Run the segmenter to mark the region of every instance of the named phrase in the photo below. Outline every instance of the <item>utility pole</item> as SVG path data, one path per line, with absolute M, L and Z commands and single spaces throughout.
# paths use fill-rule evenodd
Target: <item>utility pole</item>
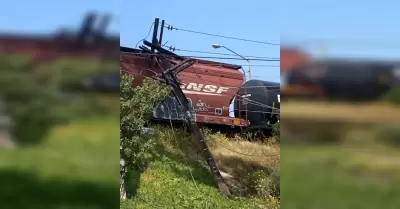
M 157 37 L 158 33 L 159 23 L 159 18 L 155 18 L 153 31 L 152 44 L 154 45 L 158 45 Z M 151 52 L 154 53 L 155 49 L 154 47 L 151 47 Z
M 162 20 L 161 25 L 161 29 L 158 43 L 159 43 L 160 46 L 162 46 L 162 41 L 164 28 L 165 24 L 165 20 Z
M 161 59 L 161 63 L 163 70 L 162 74 L 162 78 L 159 77 L 156 79 L 165 81 L 167 85 L 172 86 L 172 91 L 177 101 L 181 106 L 183 110 L 185 117 L 185 121 L 189 126 L 190 130 L 194 135 L 201 151 L 207 163 L 210 168 L 212 175 L 221 193 L 226 197 L 231 195 L 229 188 L 226 184 L 220 172 L 204 137 L 196 123 L 195 119 L 189 104 L 189 101 L 180 86 L 180 84 L 176 76 L 182 71 L 188 68 L 194 64 L 196 60 L 181 58 L 181 63 L 171 66 L 161 57 L 155 57 L 155 59 Z M 152 44 L 144 40 L 144 44 L 150 47 L 153 54 L 157 48 L 157 53 L 166 54 L 174 54 L 169 51 L 162 48 L 161 44 L 157 40 L 159 20 L 157 17 L 155 20 L 154 26 Z M 160 40 L 162 40 L 163 30 L 164 21 L 162 21 L 162 27 L 160 36 Z
M 189 125 L 190 130 L 194 135 L 201 151 L 210 169 L 214 179 L 221 193 L 226 197 L 230 196 L 231 194 L 228 187 L 225 182 L 209 149 L 204 137 L 196 123 L 190 107 L 189 102 L 185 94 L 184 94 L 176 77 L 176 74 L 185 69 L 193 65 L 195 61 L 190 59 L 184 61 L 177 65 L 164 71 L 163 75 L 166 82 L 173 88 L 173 92 L 178 102 L 182 107 L 185 114 L 186 121 Z

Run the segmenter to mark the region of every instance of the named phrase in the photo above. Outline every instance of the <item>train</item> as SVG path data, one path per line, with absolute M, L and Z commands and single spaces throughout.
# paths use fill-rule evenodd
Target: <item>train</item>
M 294 50 L 281 49 L 281 79 L 282 87 L 281 91 L 285 99 L 294 98 L 299 98 L 347 101 L 374 101 L 380 98 L 392 89 L 400 84 L 400 62 L 381 60 L 359 59 L 337 59 L 332 58 L 328 59 L 314 59 L 299 52 L 293 53 Z M 287 55 L 282 57 L 282 53 Z
M 180 88 L 183 92 L 188 100 L 194 117 L 194 121 L 200 126 L 204 126 L 223 131 L 259 131 L 269 134 L 274 123 L 279 123 L 280 107 L 280 83 L 260 80 L 246 80 L 244 73 L 240 71 L 241 66 L 237 65 L 198 59 L 194 59 L 194 65 L 180 71 L 177 75 L 180 84 Z M 157 53 L 143 46 L 138 49 L 120 46 L 120 64 L 121 72 L 132 74 L 134 78 L 133 87 L 141 84 L 146 77 L 154 77 L 161 74 L 163 70 L 156 59 L 174 64 L 178 63 L 185 58 L 144 40 L 144 43 L 156 49 Z M 185 119 L 185 113 L 181 106 L 172 94 L 155 107 L 153 113 L 152 121 L 161 122 L 171 122 L 177 124 Z

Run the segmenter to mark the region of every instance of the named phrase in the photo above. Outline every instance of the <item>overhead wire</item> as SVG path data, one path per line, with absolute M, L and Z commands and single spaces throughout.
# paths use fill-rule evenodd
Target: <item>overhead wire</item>
M 203 56 L 189 56 L 173 55 L 165 54 L 151 53 L 133 52 L 124 52 L 124 53 L 132 55 L 141 55 L 148 56 L 165 57 L 178 58 L 183 57 L 187 58 L 204 59 L 212 59 L 231 60 L 239 60 L 246 61 L 242 59 L 244 58 L 232 57 L 221 57 Z M 276 59 L 269 59 L 253 58 L 248 59 L 251 61 L 258 61 L 273 62 L 275 61 L 280 62 L 280 59 L 274 58 Z M 232 63 L 231 65 L 233 65 Z
M 165 23 L 165 25 L 164 27 L 171 31 L 174 30 L 181 31 L 198 34 L 204 35 L 217 37 L 229 39 L 241 41 L 256 43 L 261 44 L 276 46 L 280 46 L 280 44 L 263 41 L 254 40 L 241 38 L 216 34 L 204 32 L 191 30 L 188 29 L 178 28 L 169 24 Z
M 389 48 L 396 48 L 396 49 L 400 47 L 400 44 L 392 41 L 378 41 L 360 40 L 352 39 L 354 40 L 334 39 L 317 39 L 319 38 L 293 37 L 285 36 L 284 39 L 287 40 L 294 40 L 287 43 L 288 46 L 293 45 L 307 45 L 338 46 L 345 46 L 352 47 L 356 46 L 365 47 L 370 47 Z
M 261 64 L 253 64 L 247 65 L 249 64 L 242 64 L 245 65 L 247 68 L 248 66 L 253 67 L 280 67 L 280 65 L 279 64 L 275 65 Z M 223 67 L 223 65 L 219 64 L 205 63 L 201 63 L 201 65 L 210 66 L 219 67 Z M 254 75 L 251 76 L 254 77 Z
M 136 43 L 135 48 L 137 48 L 138 44 L 142 41 L 143 41 L 149 37 L 152 29 L 155 23 L 156 22 L 153 22 L 150 27 L 150 28 L 146 37 L 140 40 Z
M 208 54 L 221 55 L 234 55 L 236 54 L 223 53 L 211 52 L 195 50 L 182 49 L 173 47 L 174 46 L 166 46 L 167 49 L 171 51 L 180 51 L 194 53 Z M 280 59 L 278 58 L 267 57 L 259 56 L 255 56 L 243 55 L 243 57 L 249 58 L 253 58 L 270 59 Z

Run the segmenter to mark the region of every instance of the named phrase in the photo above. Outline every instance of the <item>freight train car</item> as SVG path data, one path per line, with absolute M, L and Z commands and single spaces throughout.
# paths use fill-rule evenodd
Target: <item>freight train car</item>
M 260 128 L 269 129 L 272 124 L 278 121 L 279 109 L 279 84 L 265 81 L 255 80 L 248 81 L 244 83 L 245 78 L 243 73 L 239 71 L 241 66 L 196 59 L 194 65 L 179 72 L 177 76 L 181 84 L 181 88 L 189 101 L 193 112 L 194 120 L 200 125 L 223 128 L 249 128 L 255 124 Z M 131 73 L 135 77 L 133 86 L 139 85 L 145 77 L 152 77 L 163 72 L 159 64 L 148 50 L 133 49 L 125 47 L 121 47 L 120 63 L 122 71 Z M 154 108 L 153 119 L 156 121 L 178 122 L 183 120 L 185 113 L 172 94 Z M 159 47 L 158 51 L 164 52 L 165 57 L 170 57 L 164 60 L 170 63 L 178 63 L 183 58 Z M 248 89 L 252 96 L 246 95 Z M 230 111 L 234 111 L 234 116 L 230 115 Z M 231 105 L 235 110 L 230 110 Z
M 250 125 L 249 127 L 253 129 L 263 129 L 279 121 L 280 111 L 280 84 L 273 82 L 258 80 L 249 80 L 242 85 L 235 99 L 234 105 L 235 109 L 235 117 L 245 118 L 249 121 Z
M 387 62 L 383 61 L 343 60 L 322 60 L 315 61 L 299 66 L 292 70 L 287 74 L 285 92 L 287 95 L 296 91 L 289 92 L 290 89 L 302 90 L 303 95 L 308 95 L 314 97 L 319 97 L 328 99 L 343 100 L 373 100 L 378 98 L 393 87 L 400 80 L 399 69 L 400 63 Z
M 237 70 L 241 67 L 239 66 L 213 62 L 202 60 L 196 60 L 196 63 L 191 67 L 186 69 L 179 73 L 178 77 L 181 83 L 181 88 L 191 104 L 195 117 L 196 122 L 206 124 L 237 126 L 246 126 L 247 122 L 243 119 L 229 117 L 229 110 L 230 102 L 238 91 L 244 80 L 243 73 Z M 174 97 L 170 97 L 158 106 L 153 117 L 157 118 L 179 120 L 183 119 L 183 111 L 180 110 L 179 105 L 174 99 Z

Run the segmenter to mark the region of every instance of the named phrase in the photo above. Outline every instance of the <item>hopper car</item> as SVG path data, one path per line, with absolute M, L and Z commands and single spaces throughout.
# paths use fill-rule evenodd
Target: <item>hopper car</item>
M 271 125 L 279 121 L 280 95 L 280 85 L 277 83 L 259 80 L 253 80 L 245 81 L 244 73 L 240 71 L 242 66 L 204 60 L 195 59 L 195 63 L 191 66 L 179 72 L 177 76 L 180 83 L 180 87 L 189 101 L 195 122 L 200 126 L 204 126 L 223 131 L 241 131 L 245 130 L 250 131 L 260 130 L 265 133 L 269 133 L 271 129 Z M 157 53 L 151 52 L 151 50 L 143 46 L 138 49 L 134 49 L 126 47 L 120 47 L 120 67 L 122 73 L 130 73 L 134 76 L 133 86 L 140 85 L 146 77 L 153 77 L 163 71 L 158 62 L 165 62 L 176 64 L 185 58 L 144 40 L 145 45 L 157 49 Z M 153 114 L 153 122 L 170 122 L 178 124 L 184 120 L 184 112 L 174 96 L 170 95 L 162 102 L 155 107 Z

